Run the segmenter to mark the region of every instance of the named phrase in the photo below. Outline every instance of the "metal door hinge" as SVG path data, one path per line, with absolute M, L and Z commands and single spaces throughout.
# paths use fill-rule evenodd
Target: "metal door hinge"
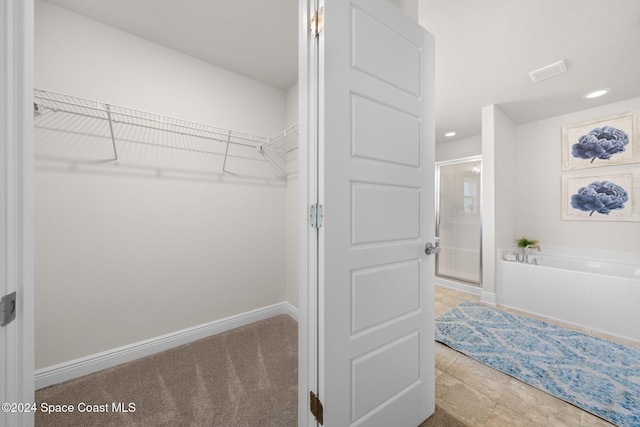
M 0 326 L 4 326 L 10 323 L 15 319 L 16 315 L 16 292 L 14 291 L 13 293 L 3 296 L 0 300 Z
M 323 227 L 324 223 L 324 213 L 323 206 L 318 204 L 310 205 L 310 214 L 309 212 L 310 220 L 310 225 L 314 228 L 318 229 Z
M 311 33 L 314 38 L 318 37 L 321 32 L 322 32 L 324 24 L 324 11 L 323 7 L 319 7 L 321 8 L 317 10 L 314 13 L 310 23 L 310 27 Z
M 320 425 L 323 425 L 323 406 L 319 398 L 315 395 L 312 390 L 310 393 L 310 408 L 311 412 L 314 416 Z

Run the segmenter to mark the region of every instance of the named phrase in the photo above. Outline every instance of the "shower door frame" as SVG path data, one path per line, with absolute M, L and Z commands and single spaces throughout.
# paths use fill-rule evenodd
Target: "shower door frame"
M 477 155 L 443 161 L 437 161 L 435 165 L 435 204 L 436 210 L 435 214 L 436 222 L 436 245 L 439 246 L 440 242 L 440 169 L 443 166 L 449 166 L 463 163 L 480 162 L 480 189 L 482 189 L 483 171 L 483 164 L 482 155 Z M 479 216 L 480 226 L 479 255 L 479 276 L 477 281 L 470 280 L 454 276 L 439 273 L 440 253 L 436 254 L 435 265 L 435 276 L 442 278 L 447 279 L 482 288 L 483 282 L 483 255 L 482 251 L 483 235 L 483 218 L 482 193 L 480 197 L 480 212 Z

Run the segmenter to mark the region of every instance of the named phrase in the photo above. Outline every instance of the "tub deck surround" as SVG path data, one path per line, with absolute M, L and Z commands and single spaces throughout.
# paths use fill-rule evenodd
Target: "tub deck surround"
M 640 265 L 626 263 L 577 258 L 562 256 L 539 254 L 539 255 L 529 255 L 529 261 L 539 266 L 589 273 L 622 278 L 640 279 Z
M 514 250 L 509 248 L 499 251 L 496 288 L 498 304 L 580 326 L 584 328 L 640 342 L 640 254 L 579 250 L 574 257 L 568 248 L 557 248 L 542 246 L 542 252 L 531 254 L 530 261 L 536 259 L 537 265 L 502 260 L 504 252 Z

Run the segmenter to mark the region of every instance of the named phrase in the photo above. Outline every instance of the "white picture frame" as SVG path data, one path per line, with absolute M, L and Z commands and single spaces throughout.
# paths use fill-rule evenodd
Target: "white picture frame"
M 570 170 L 610 166 L 634 163 L 640 163 L 640 112 L 630 112 L 571 124 L 562 126 L 562 170 Z
M 562 220 L 601 221 L 640 221 L 640 170 L 620 170 L 607 172 L 580 175 L 576 174 L 567 174 L 562 176 Z

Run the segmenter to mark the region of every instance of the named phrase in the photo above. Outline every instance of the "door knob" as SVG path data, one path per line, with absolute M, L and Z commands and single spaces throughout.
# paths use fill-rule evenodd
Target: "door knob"
M 440 252 L 441 250 L 442 249 L 438 247 L 433 245 L 431 242 L 427 242 L 425 246 L 425 252 L 427 255 L 436 254 Z

